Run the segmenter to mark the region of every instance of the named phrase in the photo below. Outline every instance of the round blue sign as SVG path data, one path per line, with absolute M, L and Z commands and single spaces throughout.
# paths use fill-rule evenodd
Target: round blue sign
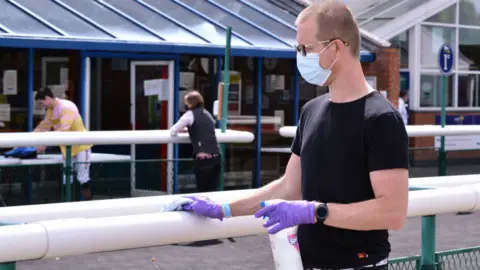
M 439 52 L 438 58 L 439 66 L 440 70 L 443 74 L 448 75 L 450 74 L 453 68 L 454 61 L 453 60 L 454 56 L 453 54 L 453 50 L 450 44 L 449 43 L 445 43 L 441 45 Z

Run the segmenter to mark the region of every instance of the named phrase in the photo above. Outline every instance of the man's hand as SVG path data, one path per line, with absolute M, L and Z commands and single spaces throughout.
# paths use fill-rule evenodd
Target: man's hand
M 45 151 L 47 147 L 45 146 L 37 146 L 36 149 L 38 153 L 45 152 Z
M 214 218 L 218 219 L 222 221 L 224 216 L 223 215 L 221 205 L 217 204 L 206 197 L 202 196 L 187 196 L 180 198 L 165 206 L 163 212 L 172 211 L 187 211 L 209 218 Z
M 274 234 L 280 231 L 287 228 L 302 224 L 311 224 L 315 223 L 315 202 L 302 201 L 300 200 L 295 201 L 273 200 L 265 202 L 266 206 L 254 214 L 256 218 L 264 217 L 268 217 L 268 221 L 264 225 L 264 227 L 269 228 L 267 233 Z

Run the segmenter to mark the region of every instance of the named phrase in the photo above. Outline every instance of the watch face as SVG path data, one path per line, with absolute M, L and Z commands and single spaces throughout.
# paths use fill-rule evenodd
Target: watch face
M 317 217 L 321 219 L 325 219 L 327 215 L 328 210 L 327 209 L 325 205 L 323 204 L 319 206 L 317 210 Z

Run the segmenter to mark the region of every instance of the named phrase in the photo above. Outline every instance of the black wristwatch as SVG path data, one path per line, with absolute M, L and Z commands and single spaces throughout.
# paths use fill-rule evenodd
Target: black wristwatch
M 317 220 L 317 223 L 323 224 L 328 215 L 328 208 L 326 204 L 324 203 L 320 203 L 318 207 L 317 207 L 315 211 L 315 215 Z

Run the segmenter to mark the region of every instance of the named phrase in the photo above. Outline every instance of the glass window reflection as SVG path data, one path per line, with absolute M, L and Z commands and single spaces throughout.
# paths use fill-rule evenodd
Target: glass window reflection
M 441 107 L 441 99 L 442 81 L 443 75 L 439 74 L 421 74 L 420 79 L 420 107 Z M 446 95 L 446 106 L 452 107 L 452 100 L 454 84 L 454 80 L 455 76 L 450 76 L 447 78 Z

